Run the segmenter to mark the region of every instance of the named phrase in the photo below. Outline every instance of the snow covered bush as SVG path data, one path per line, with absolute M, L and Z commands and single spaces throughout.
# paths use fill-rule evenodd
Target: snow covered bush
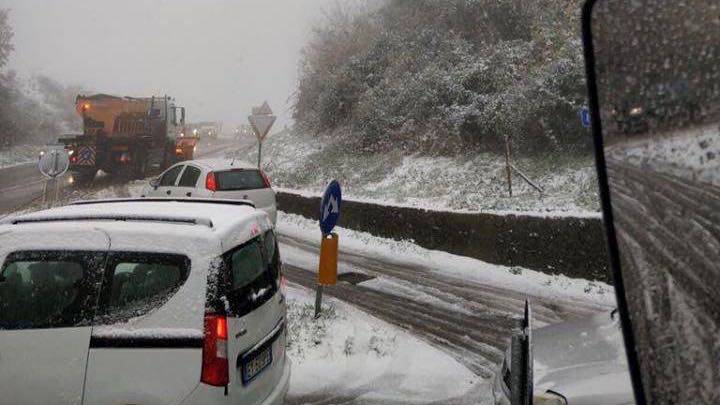
M 337 8 L 328 13 L 327 21 L 316 29 L 314 37 L 304 50 L 294 108 L 294 119 L 308 134 L 343 136 L 342 142 L 360 152 L 380 152 L 398 148 L 430 154 L 451 154 L 467 150 L 500 151 L 506 136 L 512 137 L 514 148 L 521 152 L 552 150 L 587 152 L 590 142 L 588 134 L 581 128 L 577 113 L 585 98 L 578 15 L 579 2 L 551 0 L 388 0 L 375 7 L 360 7 L 350 11 Z

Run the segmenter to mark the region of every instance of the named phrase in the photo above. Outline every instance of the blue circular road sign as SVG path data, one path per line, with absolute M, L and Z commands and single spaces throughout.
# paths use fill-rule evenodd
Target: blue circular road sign
M 341 188 L 339 183 L 335 180 L 332 180 L 328 185 L 322 197 L 320 211 L 320 227 L 323 234 L 329 234 L 335 226 L 338 220 L 340 214 L 341 196 Z

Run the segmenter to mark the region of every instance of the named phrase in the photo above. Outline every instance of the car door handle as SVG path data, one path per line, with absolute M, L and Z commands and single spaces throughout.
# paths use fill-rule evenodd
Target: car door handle
M 186 195 L 187 197 L 191 197 L 192 196 L 192 192 L 187 192 Z
M 171 190 L 167 190 L 166 193 L 168 195 L 172 194 L 171 193 Z

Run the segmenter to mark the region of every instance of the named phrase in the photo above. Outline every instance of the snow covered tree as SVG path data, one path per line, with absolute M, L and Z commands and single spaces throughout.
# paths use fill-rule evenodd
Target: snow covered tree
M 351 12 L 337 8 L 328 13 L 327 21 L 316 29 L 314 37 L 304 50 L 293 116 L 301 128 L 313 134 L 342 134 L 347 144 L 369 152 L 398 147 L 433 154 L 455 153 L 467 150 L 499 150 L 506 135 L 511 135 L 519 151 L 536 152 L 550 150 L 588 151 L 590 136 L 581 128 L 577 113 L 585 98 L 583 63 L 579 38 L 579 1 L 541 0 L 386 0 L 377 7 Z

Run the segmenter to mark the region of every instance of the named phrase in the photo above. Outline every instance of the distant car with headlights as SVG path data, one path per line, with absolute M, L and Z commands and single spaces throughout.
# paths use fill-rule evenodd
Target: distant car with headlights
M 230 404 L 282 405 L 289 385 L 290 362 L 286 357 L 286 311 L 279 250 L 272 223 L 266 214 L 243 201 L 134 199 L 85 202 L 0 220 L 0 390 L 4 395 L 0 403 L 77 405 L 104 404 Z
M 142 192 L 142 197 L 203 198 L 210 198 L 252 201 L 258 209 L 265 211 L 269 216 L 272 222 L 276 222 L 277 214 L 276 195 L 266 174 L 255 166 L 249 163 L 234 159 L 202 159 L 180 162 L 170 167 L 159 176 L 150 180 L 148 187 Z
M 533 378 L 534 389 L 533 398 L 533 405 L 626 405 L 635 404 L 623 340 L 617 312 L 597 314 L 591 318 L 570 321 L 551 325 L 533 330 L 533 355 L 534 359 Z M 496 374 L 493 391 L 496 404 L 509 405 L 511 377 L 510 355 L 508 349 L 500 371 Z

